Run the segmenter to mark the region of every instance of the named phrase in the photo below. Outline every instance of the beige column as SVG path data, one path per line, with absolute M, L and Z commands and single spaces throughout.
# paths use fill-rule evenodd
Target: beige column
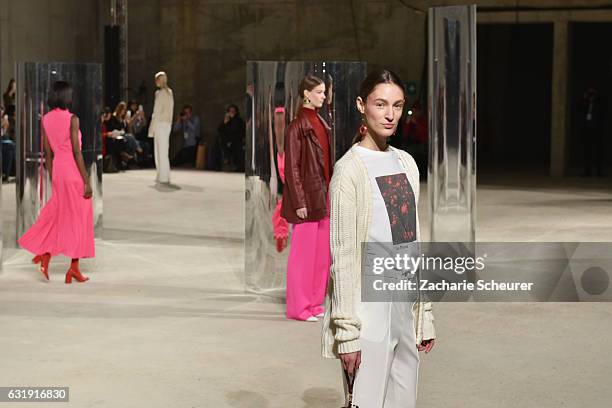
M 559 177 L 563 176 L 566 170 L 568 134 L 567 136 L 568 122 L 568 54 L 569 50 L 568 33 L 568 21 L 564 20 L 556 20 L 554 24 L 553 55 L 552 81 L 551 104 L 551 128 L 550 151 L 550 175 Z

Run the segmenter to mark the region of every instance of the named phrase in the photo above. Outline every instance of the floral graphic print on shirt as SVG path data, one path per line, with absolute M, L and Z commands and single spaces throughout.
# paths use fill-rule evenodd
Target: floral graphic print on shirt
M 415 241 L 416 239 L 416 211 L 414 194 L 409 182 L 405 173 L 400 173 L 376 177 L 377 184 L 385 204 L 388 216 L 394 245 Z

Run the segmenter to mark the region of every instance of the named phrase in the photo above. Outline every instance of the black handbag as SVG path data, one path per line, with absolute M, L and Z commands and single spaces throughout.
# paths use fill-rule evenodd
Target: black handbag
M 341 407 L 344 408 L 359 408 L 357 405 L 353 404 L 352 400 L 353 396 L 353 387 L 355 379 L 355 375 L 351 376 L 349 375 L 348 371 L 344 368 L 344 373 L 347 385 L 348 394 L 347 397 L 347 403 L 346 407 Z

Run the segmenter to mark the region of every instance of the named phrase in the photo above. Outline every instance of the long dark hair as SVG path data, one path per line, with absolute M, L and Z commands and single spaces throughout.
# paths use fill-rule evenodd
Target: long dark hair
M 7 95 L 11 92 L 13 85 L 16 81 L 14 78 L 11 78 L 9 81 L 7 88 L 3 95 Z
M 365 104 L 367 98 L 373 91 L 378 84 L 393 84 L 399 86 L 405 96 L 405 88 L 399 76 L 392 71 L 385 69 L 378 69 L 370 72 L 362 82 L 360 86 L 359 95 Z M 361 141 L 363 137 L 358 130 L 351 144 L 355 144 Z

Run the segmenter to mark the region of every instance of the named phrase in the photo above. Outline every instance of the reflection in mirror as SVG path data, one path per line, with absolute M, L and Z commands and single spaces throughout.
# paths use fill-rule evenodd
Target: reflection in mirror
M 302 101 L 297 93 L 299 83 L 305 75 L 312 74 L 322 79 L 326 85 L 326 100 L 319 113 L 332 128 L 331 153 L 336 160 L 347 151 L 361 120 L 355 107 L 360 82 L 366 76 L 366 62 L 289 62 L 251 61 L 247 63 L 246 113 L 247 127 L 246 150 L 245 285 L 247 290 L 283 298 L 285 292 L 287 259 L 291 240 L 291 227 L 280 214 L 284 180 L 284 159 L 285 155 L 284 136 L 285 129 L 296 115 Z
M 429 82 L 430 120 L 429 125 L 430 131 L 428 181 L 430 232 L 430 240 L 438 242 L 471 242 L 475 241 L 476 174 L 476 6 L 431 7 L 429 15 Z

